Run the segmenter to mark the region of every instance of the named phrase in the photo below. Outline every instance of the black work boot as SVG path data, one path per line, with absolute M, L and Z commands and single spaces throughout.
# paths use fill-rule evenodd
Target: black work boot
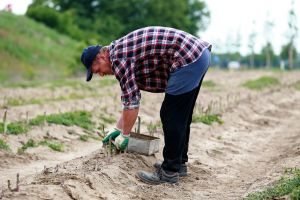
M 186 164 L 182 164 L 180 169 L 179 172 L 178 171 L 180 177 L 184 177 L 188 175 L 187 172 L 187 166 Z M 161 168 L 162 162 L 163 161 L 156 161 L 156 162 L 153 166 L 157 169 L 155 170 L 159 170 Z
M 159 184 L 166 183 L 173 184 L 177 184 L 179 180 L 179 174 L 176 172 L 167 172 L 160 168 L 157 172 L 151 173 L 143 171 L 138 171 L 136 175 L 138 179 L 148 184 L 158 185 Z

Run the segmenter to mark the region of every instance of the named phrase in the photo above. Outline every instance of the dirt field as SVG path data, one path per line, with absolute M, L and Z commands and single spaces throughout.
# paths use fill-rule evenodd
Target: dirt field
M 74 199 L 179 199 L 217 199 L 224 200 L 241 199 L 249 193 L 262 189 L 272 184 L 279 179 L 286 168 L 300 167 L 300 91 L 292 87 L 293 83 L 300 80 L 300 72 L 242 71 L 228 71 L 210 70 L 204 81 L 212 81 L 218 85 L 213 88 L 203 87 L 198 97 L 195 114 L 199 113 L 201 109 L 212 105 L 212 112 L 220 114 L 224 123 L 208 125 L 201 123 L 192 123 L 188 167 L 189 176 L 181 179 L 179 185 L 170 185 L 166 184 L 158 186 L 147 185 L 135 179 L 135 173 L 141 169 L 151 171 L 155 170 L 152 166 L 157 159 L 162 159 L 163 135 L 160 129 L 155 135 L 161 138 L 160 147 L 160 152 L 154 156 L 145 156 L 132 153 L 115 154 L 111 159 L 106 156 L 100 141 L 90 139 L 86 142 L 78 140 L 78 136 L 83 135 L 84 129 L 74 126 L 68 127 L 60 125 L 51 125 L 47 124 L 34 128 L 25 134 L 17 135 L 6 135 L 0 134 L 0 138 L 10 145 L 11 151 L 0 150 L 0 199 L 57 199 L 61 200 Z M 88 97 L 55 101 L 48 101 L 40 105 L 34 104 L 10 106 L 8 111 L 8 121 L 12 122 L 25 119 L 27 114 L 30 119 L 39 115 L 78 110 L 92 111 L 94 121 L 98 123 L 102 115 L 118 118 L 121 107 L 119 101 L 120 87 L 116 84 L 99 89 L 95 86 L 94 90 L 87 90 L 83 88 L 65 87 L 49 88 L 45 87 L 25 88 L 0 88 L 0 104 L 4 105 L 7 98 L 21 98 L 25 99 L 40 98 L 50 98 L 76 93 Z M 150 123 L 157 123 L 159 119 L 159 110 L 164 94 L 143 93 L 140 112 L 142 119 L 142 132 L 147 133 L 146 125 Z M 30 138 L 38 140 L 47 137 L 52 138 L 64 144 L 66 148 L 63 152 L 56 152 L 44 146 L 27 149 L 24 154 L 18 154 L 17 149 Z M 259 91 L 254 91 L 240 86 L 244 81 L 255 79 L 263 76 L 272 76 L 278 78 L 282 84 Z M 8 191 L 7 180 L 10 180 L 15 188 L 16 173 L 20 173 L 20 187 L 18 192 Z M 4 113 L 4 109 L 0 109 L 1 119 Z M 110 124 L 107 128 L 114 126 Z

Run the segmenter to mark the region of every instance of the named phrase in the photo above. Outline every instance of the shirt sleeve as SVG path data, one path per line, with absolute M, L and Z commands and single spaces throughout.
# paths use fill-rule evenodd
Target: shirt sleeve
M 119 80 L 122 93 L 121 98 L 122 103 L 123 105 L 123 109 L 134 109 L 139 107 L 139 103 L 141 98 L 141 94 L 135 79 L 134 67 L 134 63 L 128 60 L 123 60 L 120 62 L 119 69 Z

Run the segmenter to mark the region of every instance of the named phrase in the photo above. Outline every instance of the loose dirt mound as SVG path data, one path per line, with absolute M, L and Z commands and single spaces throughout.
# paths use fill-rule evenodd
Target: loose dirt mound
M 161 159 L 161 153 L 154 156 L 144 156 L 130 153 L 119 154 L 109 158 L 100 147 L 95 151 L 85 156 L 48 166 L 44 169 L 35 173 L 21 173 L 20 192 L 11 192 L 6 189 L 5 181 L 2 181 L 3 192 L 3 199 L 139 199 L 231 199 L 240 199 L 248 193 L 264 188 L 278 180 L 285 168 L 300 166 L 300 126 L 299 122 L 300 114 L 300 93 L 288 85 L 300 79 L 300 73 L 242 72 L 231 72 L 213 71 L 205 78 L 219 84 L 217 88 L 212 90 L 205 88 L 200 93 L 198 101 L 198 109 L 200 104 L 205 107 L 212 101 L 220 101 L 217 111 L 221 112 L 224 125 L 214 124 L 210 126 L 203 124 L 192 124 L 188 166 L 189 176 L 181 179 L 179 185 L 171 185 L 165 184 L 157 186 L 146 185 L 135 178 L 136 171 L 141 170 L 154 171 L 153 164 L 157 159 Z M 159 119 L 158 113 L 163 95 L 156 95 L 143 93 L 143 100 L 140 114 L 146 122 L 154 122 Z M 259 92 L 250 91 L 239 86 L 243 81 L 258 78 L 263 75 L 272 75 L 278 77 L 283 82 L 280 86 Z M 88 145 L 82 145 L 81 148 L 89 149 Z M 163 137 L 160 133 L 161 142 L 163 145 Z M 5 171 L 1 170 L 2 178 Z M 20 171 L 11 171 L 16 173 Z

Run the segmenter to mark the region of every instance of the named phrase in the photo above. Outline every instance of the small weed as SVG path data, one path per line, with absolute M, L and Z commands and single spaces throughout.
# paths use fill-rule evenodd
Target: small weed
M 9 146 L 4 140 L 0 139 L 0 149 L 6 150 L 10 150 L 10 147 Z
M 210 125 L 214 122 L 216 122 L 220 124 L 223 124 L 224 122 L 220 117 L 219 115 L 211 114 L 209 115 L 194 115 L 192 121 L 192 122 L 196 123 L 201 122 L 205 124 Z
M 22 147 L 18 149 L 18 153 L 24 153 L 27 148 L 37 147 L 38 145 L 33 139 L 29 139 Z
M 203 81 L 202 86 L 208 88 L 212 88 L 216 87 L 216 83 L 211 80 L 207 81 Z
M 16 106 L 23 105 L 23 100 L 22 100 L 18 98 L 8 98 L 6 102 L 6 105 L 11 106 Z
M 244 200 L 255 200 L 274 199 L 280 199 L 280 197 L 282 197 L 286 195 L 289 195 L 291 200 L 299 200 L 300 198 L 300 169 L 290 169 L 273 187 L 270 187 L 263 191 L 254 193 L 253 194 L 249 194 Z
M 51 124 L 59 124 L 67 126 L 70 126 L 75 125 L 81 127 L 85 129 L 91 130 L 94 128 L 94 124 L 91 120 L 91 113 L 84 111 L 76 111 L 72 112 L 68 112 L 59 114 L 55 114 L 44 116 L 39 116 L 34 119 L 30 120 L 29 124 L 31 125 L 35 125 L 35 126 L 43 124 L 44 122 L 45 121 Z
M 41 145 L 48 146 L 50 148 L 55 151 L 62 152 L 64 149 L 64 145 L 60 143 L 52 141 L 46 140 L 44 140 L 38 143 Z
M 158 122 L 153 124 L 151 121 L 150 124 L 147 125 L 147 129 L 151 136 L 153 136 L 153 133 L 157 132 L 158 128 L 162 128 L 162 125 L 160 121 Z
M 223 139 L 222 136 L 218 136 L 217 138 L 218 140 L 222 140 Z
M 266 76 L 260 78 L 259 79 L 253 80 L 248 81 L 242 84 L 242 86 L 253 90 L 261 90 L 268 87 L 278 85 L 280 84 L 280 82 L 277 78 Z
M 13 123 L 9 123 L 7 126 L 7 134 L 17 135 L 19 134 L 26 133 L 29 129 L 29 127 L 25 124 L 21 122 L 15 122 Z M 3 133 L 4 131 L 4 124 L 2 123 L 0 123 L 0 133 Z

